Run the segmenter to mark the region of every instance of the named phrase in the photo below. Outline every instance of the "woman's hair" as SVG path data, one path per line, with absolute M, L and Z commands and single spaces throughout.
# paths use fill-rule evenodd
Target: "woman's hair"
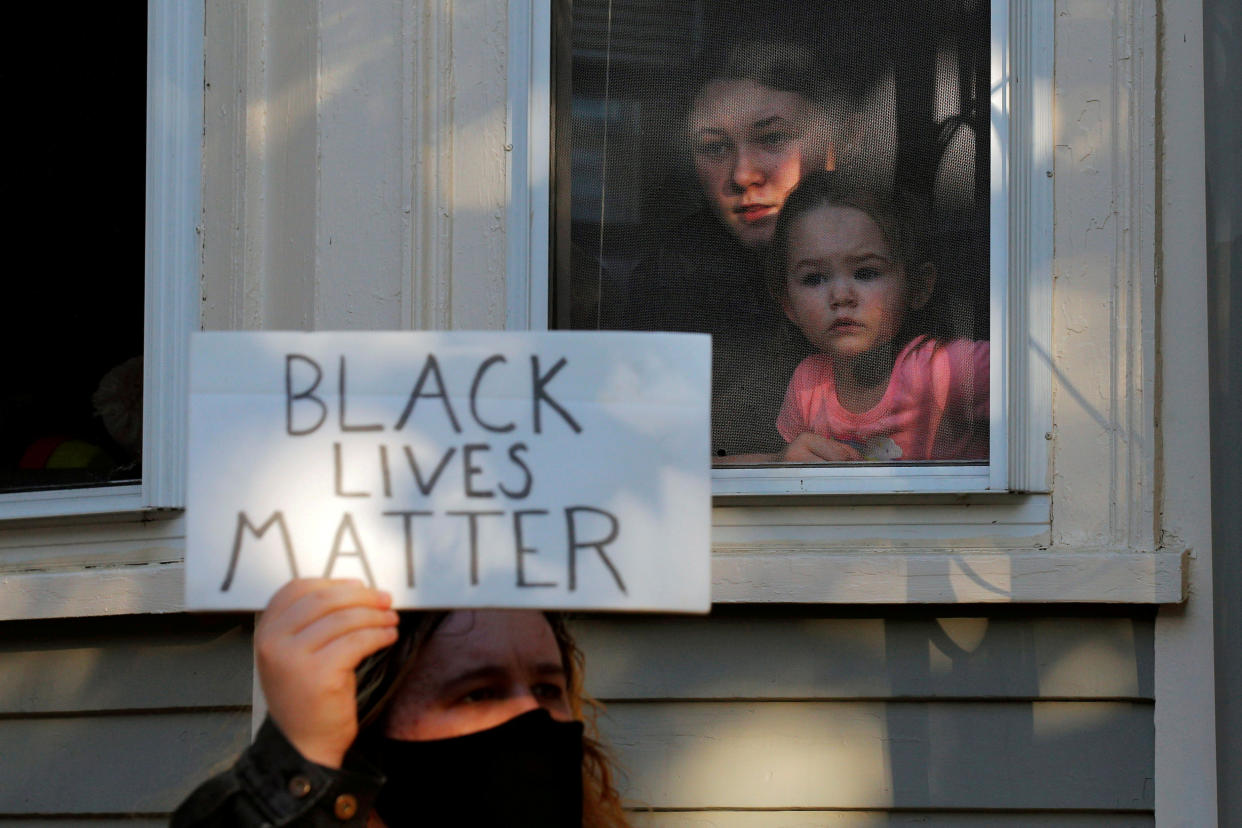
M 774 90 L 797 94 L 811 105 L 811 121 L 803 126 L 809 131 L 824 130 L 823 139 L 831 138 L 833 116 L 840 117 L 843 94 L 823 60 L 810 48 L 802 44 L 779 40 L 754 40 L 740 43 L 705 56 L 699 62 L 700 70 L 694 75 L 695 80 L 684 110 L 689 113 L 708 84 L 720 81 L 751 81 Z
M 846 207 L 862 211 L 876 224 L 897 263 L 903 267 L 908 282 L 920 278 L 919 271 L 933 263 L 923 210 L 912 198 L 893 198 L 859 184 L 840 172 L 817 171 L 807 175 L 789 195 L 780 211 L 769 251 L 765 274 L 769 292 L 779 302 L 788 296 L 787 277 L 790 233 L 795 223 L 809 212 L 825 207 Z M 952 327 L 942 307 L 942 293 L 934 287 L 930 299 L 920 308 L 909 311 L 893 343 L 899 347 L 921 334 L 940 340 L 955 338 Z
M 698 89 L 715 80 L 750 80 L 773 89 L 795 93 L 812 102 L 826 104 L 830 101 L 829 75 L 824 63 L 813 50 L 801 44 L 776 40 L 755 40 L 736 44 L 707 57 L 701 64 L 704 68 L 699 77 Z
M 584 722 L 583 755 L 583 828 L 624 828 L 629 825 L 613 780 L 610 757 L 597 736 L 596 717 L 602 708 L 600 704 L 586 694 L 584 688 L 584 656 L 573 639 L 563 614 L 545 611 L 544 616 L 553 631 L 565 673 L 570 710 L 575 718 Z M 358 730 L 365 738 L 379 736 L 388 706 L 414 662 L 416 655 L 451 612 L 447 611 L 405 611 L 400 614 L 397 642 L 363 660 L 356 670 Z

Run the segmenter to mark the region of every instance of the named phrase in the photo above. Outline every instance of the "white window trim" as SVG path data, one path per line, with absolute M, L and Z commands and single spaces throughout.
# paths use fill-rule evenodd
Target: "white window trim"
M 199 251 L 198 228 L 201 206 L 204 4 L 174 0 L 148 0 L 147 73 L 145 301 L 144 336 L 143 467 L 141 484 L 0 494 L 0 519 L 53 517 L 176 509 L 184 506 L 187 355 L 189 332 L 196 328 L 199 291 Z
M 815 494 L 1049 492 L 1047 436 L 1052 428 L 1050 354 L 1052 273 L 1052 133 L 1053 9 L 1037 0 L 993 0 L 991 25 L 994 32 L 992 58 L 991 340 L 994 365 L 1004 369 L 991 371 L 991 459 L 987 465 L 859 465 L 831 468 L 799 466 L 728 467 L 713 469 L 713 493 L 719 500 L 758 495 Z M 551 0 L 521 0 L 510 4 L 509 103 L 510 183 L 507 328 L 546 330 L 549 320 L 551 17 Z

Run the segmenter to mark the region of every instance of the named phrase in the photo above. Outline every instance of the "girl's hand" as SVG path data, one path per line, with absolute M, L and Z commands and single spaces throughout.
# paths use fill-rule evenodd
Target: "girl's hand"
M 797 463 L 812 463 L 854 461 L 863 459 L 861 454 L 852 446 L 809 432 L 802 432 L 778 454 L 778 462 Z
M 275 594 L 260 617 L 255 632 L 256 664 L 272 721 L 307 760 L 337 769 L 357 734 L 354 668 L 368 655 L 396 641 L 398 616 L 391 608 L 390 594 L 365 587 L 360 581 L 307 578 L 290 581 Z

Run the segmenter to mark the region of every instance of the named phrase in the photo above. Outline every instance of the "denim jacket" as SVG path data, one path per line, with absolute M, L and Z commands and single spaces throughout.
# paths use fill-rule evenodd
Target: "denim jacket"
M 264 721 L 254 741 L 230 769 L 202 783 L 183 801 L 171 817 L 171 828 L 213 828 L 218 825 L 239 828 L 289 826 L 293 828 L 364 828 L 383 780 L 379 772 L 361 757 L 348 753 L 342 769 L 328 768 L 306 760 L 269 719 Z

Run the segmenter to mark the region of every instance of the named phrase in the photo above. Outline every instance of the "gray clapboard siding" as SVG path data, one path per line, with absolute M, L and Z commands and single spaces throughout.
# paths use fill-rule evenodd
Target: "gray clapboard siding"
M 252 679 L 250 616 L 170 616 L 0 623 L 0 828 L 38 826 L 53 828 L 137 828 L 166 823 L 166 815 L 191 788 L 232 761 L 248 742 Z
M 587 658 L 587 691 L 598 699 L 650 699 L 933 698 L 944 697 L 1045 699 L 1054 698 L 1153 699 L 1152 621 L 1119 617 L 1087 618 L 809 618 L 728 616 L 707 618 L 634 617 L 580 620 L 574 627 Z
M 22 747 L 0 753 L 0 814 L 158 814 L 170 812 L 187 792 L 209 775 L 226 767 L 247 744 L 249 735 L 249 711 L 229 712 L 152 713 L 0 720 L 0 745 Z
M 813 618 L 759 609 L 704 618 L 618 617 L 579 622 L 592 694 L 610 701 L 602 727 L 628 776 L 627 799 L 671 811 L 635 816 L 639 826 L 718 825 L 728 828 L 788 825 L 1149 825 L 1152 796 L 1151 619 L 1022 617 L 938 620 L 906 612 L 903 618 Z M 146 825 L 172 808 L 191 787 L 234 759 L 248 738 L 251 675 L 249 631 L 237 619 L 160 618 L 0 625 L 0 745 L 32 745 L 19 756 L 0 752 L 0 816 L 21 814 L 24 825 Z
M 639 702 L 612 704 L 599 724 L 625 775 L 628 801 L 655 808 L 965 808 L 1066 810 L 1151 808 L 1152 707 L 1145 703 L 1111 702 L 697 702 Z
M 631 817 L 635 828 L 915 828 L 1050 828 L 1151 828 L 1155 822 L 1150 815 L 1085 814 L 1062 814 L 934 812 L 917 812 L 894 814 L 869 811 L 755 811 L 746 812 L 703 811 L 683 813 L 636 813 Z
M 635 818 L 641 826 L 718 825 L 727 828 L 791 825 L 1150 825 L 1154 758 L 1152 620 L 1114 615 L 1056 617 L 1043 610 L 999 612 L 989 617 L 938 618 L 902 609 L 889 618 L 835 617 L 814 610 L 749 608 L 702 618 L 643 616 L 583 619 L 574 626 L 587 657 L 588 691 L 608 704 L 600 726 L 621 764 L 626 801 L 662 810 Z
M 226 628 L 199 629 L 152 617 L 148 629 L 81 621 L 80 630 L 51 640 L 40 635 L 19 636 L 0 640 L 0 714 L 8 714 L 234 706 L 250 706 L 252 688 L 249 626 L 235 622 Z M 93 628 L 97 634 L 85 634 Z

